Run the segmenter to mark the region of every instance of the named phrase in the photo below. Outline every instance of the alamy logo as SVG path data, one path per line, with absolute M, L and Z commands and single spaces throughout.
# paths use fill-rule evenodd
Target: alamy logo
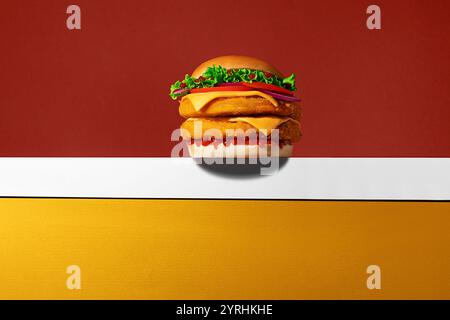
M 72 290 L 80 290 L 81 288 L 81 268 L 77 265 L 69 265 L 66 270 L 66 273 L 70 275 L 69 276 L 66 281 L 66 285 L 67 289 Z
M 367 8 L 366 13 L 371 15 L 367 18 L 366 25 L 369 30 L 380 30 L 381 28 L 381 10 L 379 6 L 377 5 L 371 5 Z
M 79 6 L 75 5 L 71 5 L 67 7 L 66 13 L 71 15 L 69 16 L 68 16 L 66 21 L 66 25 L 69 30 L 81 30 L 81 10 Z
M 171 153 L 171 157 L 182 157 L 191 156 L 196 163 L 209 165 L 220 164 L 261 164 L 260 175 L 273 175 L 279 168 L 280 147 L 279 130 L 275 129 L 268 130 L 264 129 L 257 130 L 255 129 L 242 130 L 244 129 L 226 129 L 224 134 L 221 130 L 216 128 L 202 129 L 202 121 L 194 121 L 194 136 L 188 130 L 181 128 L 176 129 L 172 132 L 171 141 L 178 142 L 172 149 Z
M 369 265 L 366 270 L 367 274 L 371 274 L 370 275 L 367 279 L 366 285 L 369 290 L 377 289 L 381 289 L 381 268 L 377 265 Z

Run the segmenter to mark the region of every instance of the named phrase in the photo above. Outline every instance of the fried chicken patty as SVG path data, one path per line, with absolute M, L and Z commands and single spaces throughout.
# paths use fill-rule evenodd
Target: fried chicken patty
M 240 129 L 245 132 L 249 129 L 255 129 L 258 133 L 258 130 L 246 122 L 240 121 L 232 121 L 228 118 L 190 118 L 182 123 L 181 128 L 187 130 L 191 136 L 190 138 L 199 139 L 201 140 L 206 130 L 211 129 L 216 129 L 222 132 L 223 137 L 227 135 L 226 130 L 236 130 Z M 279 130 L 279 140 L 283 141 L 295 142 L 301 139 L 301 132 L 299 122 L 290 118 L 287 121 L 279 125 L 277 129 Z M 195 121 L 202 121 L 202 132 L 195 132 L 194 127 Z
M 184 97 L 180 100 L 179 112 L 182 117 L 189 118 L 194 117 L 198 118 L 244 116 L 271 115 L 286 117 L 290 117 L 297 120 L 300 119 L 301 113 L 300 107 L 297 103 L 291 102 L 278 101 L 278 106 L 274 106 L 271 102 L 264 98 L 256 96 L 252 96 L 248 97 L 218 98 L 210 102 L 199 111 L 195 110 L 193 105 L 190 100 Z

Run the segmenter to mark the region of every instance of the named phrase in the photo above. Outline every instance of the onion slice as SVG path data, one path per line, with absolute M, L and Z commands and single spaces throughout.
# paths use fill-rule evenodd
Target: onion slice
M 226 82 L 222 83 L 220 83 L 215 86 L 221 87 L 232 86 L 240 85 L 240 83 Z
M 297 102 L 301 101 L 299 98 L 292 96 L 279 93 L 268 90 L 258 89 L 254 88 L 256 89 L 253 90 L 262 92 L 267 94 L 279 100 L 291 102 Z M 189 93 L 191 91 L 188 89 L 183 89 L 178 89 L 173 92 L 173 93 L 177 95 L 181 95 Z M 236 83 L 222 83 L 215 86 L 217 87 L 221 87 L 236 86 Z M 214 87 L 210 87 L 212 88 L 209 88 L 212 92 Z M 251 90 L 250 86 L 249 88 L 248 86 L 249 90 Z M 217 91 L 221 91 L 223 90 L 219 90 Z
M 173 94 L 178 95 L 178 94 L 182 94 L 186 92 L 188 92 L 191 90 L 187 89 L 178 89 L 174 91 Z
M 255 91 L 259 91 L 268 94 L 277 99 L 280 100 L 291 102 L 298 102 L 302 100 L 298 98 L 290 95 L 287 95 L 275 92 L 268 90 L 254 88 Z M 216 86 L 221 87 L 234 86 L 237 84 L 235 83 L 221 83 Z
M 301 101 L 299 98 L 278 93 L 266 90 L 258 90 L 269 95 L 279 100 L 281 100 L 291 102 L 297 102 Z

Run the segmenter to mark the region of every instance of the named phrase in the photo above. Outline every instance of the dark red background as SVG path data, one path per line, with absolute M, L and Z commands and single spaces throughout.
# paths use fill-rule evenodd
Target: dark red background
M 373 1 L 244 1 L 153 1 L 73 0 L 9 1 L 0 2 L 0 156 L 169 156 L 171 147 L 170 134 L 180 123 L 176 103 L 167 96 L 169 85 L 191 71 L 202 61 L 215 56 L 233 53 L 257 56 L 274 64 L 285 73 L 296 72 L 304 109 L 303 140 L 296 145 L 296 156 L 450 157 L 450 24 L 449 19 L 450 1 L 375 1 L 382 9 L 382 31 L 368 31 L 365 25 L 367 7 Z M 69 31 L 66 27 L 66 7 L 71 4 L 79 4 L 82 10 L 82 31 Z

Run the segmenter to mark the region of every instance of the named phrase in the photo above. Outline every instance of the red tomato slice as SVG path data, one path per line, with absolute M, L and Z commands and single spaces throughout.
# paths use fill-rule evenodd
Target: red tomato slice
M 252 88 L 266 90 L 281 93 L 287 95 L 293 95 L 293 92 L 275 85 L 258 82 L 248 83 L 241 82 L 240 84 Z
M 204 93 L 208 92 L 225 91 L 250 91 L 253 89 L 252 88 L 245 86 L 239 85 L 235 85 L 237 86 L 227 86 L 219 87 L 201 88 L 191 89 L 190 92 L 193 93 Z

